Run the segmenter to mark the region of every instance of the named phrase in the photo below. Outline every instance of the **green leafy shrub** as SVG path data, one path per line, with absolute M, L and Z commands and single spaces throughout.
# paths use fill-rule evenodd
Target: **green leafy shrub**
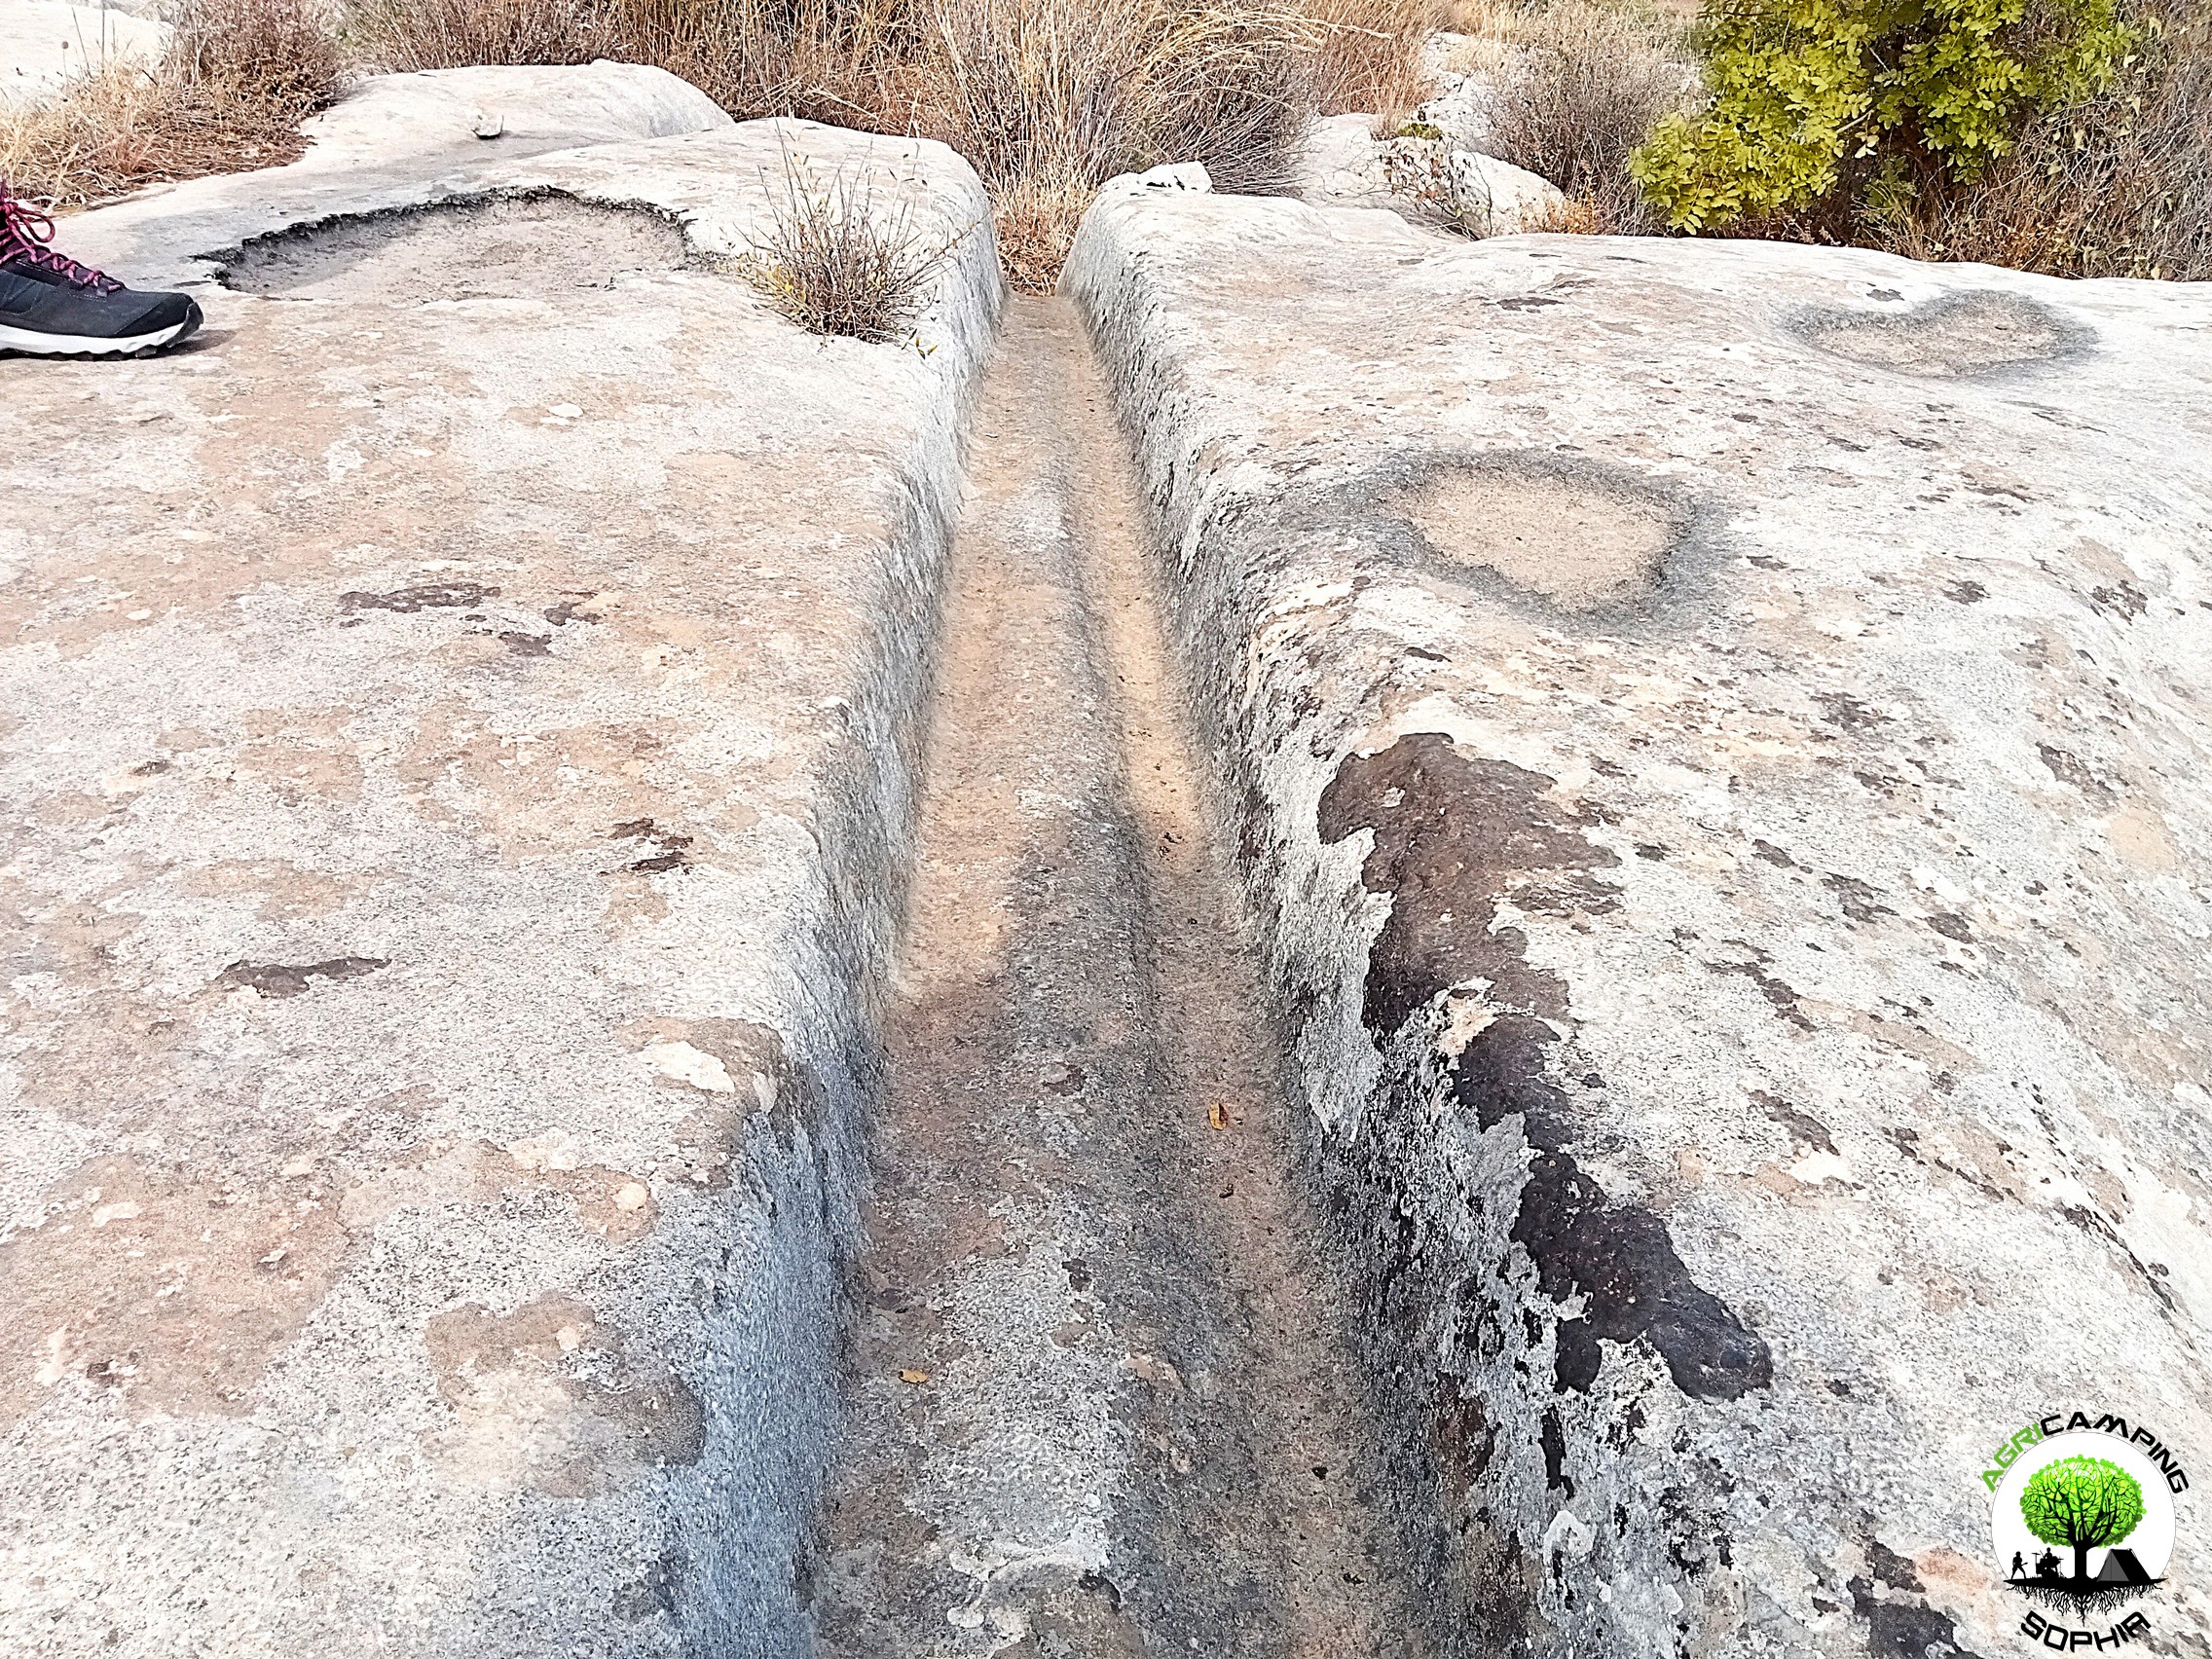
M 2129 17 L 2144 32 L 2139 54 L 2108 89 L 2089 100 L 2030 121 L 2015 148 L 1965 189 L 1922 193 L 1905 216 L 1879 227 L 1876 243 L 1915 258 L 1969 260 L 2071 276 L 2212 280 L 2212 7 L 2201 0 L 2134 0 Z
M 1701 33 L 1708 99 L 1703 108 L 1664 119 L 1629 164 L 1639 187 L 1675 229 L 1694 232 L 1739 220 L 1911 192 L 1921 183 L 1970 183 L 2012 148 L 2023 126 L 2039 114 L 2094 96 L 2112 84 L 2137 41 L 2113 0 L 1723 0 L 1706 17 Z

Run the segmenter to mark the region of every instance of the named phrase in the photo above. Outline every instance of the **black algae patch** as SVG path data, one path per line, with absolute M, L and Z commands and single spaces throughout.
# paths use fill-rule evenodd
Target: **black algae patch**
M 307 964 L 255 963 L 241 960 L 229 966 L 216 977 L 218 985 L 251 988 L 264 996 L 277 998 L 295 996 L 307 991 L 313 978 L 339 980 L 362 977 L 388 965 L 388 959 L 350 956 Z
M 1391 913 L 1371 948 L 1362 1017 L 1378 1041 L 1386 1043 L 1440 993 L 1473 977 L 1488 980 L 1490 1004 L 1508 1010 L 1468 1040 L 1452 1074 L 1453 1098 L 1485 1128 L 1517 1115 L 1533 1149 L 1512 1235 L 1536 1265 L 1541 1290 L 1558 1302 L 1584 1297 L 1582 1314 L 1557 1322 L 1556 1383 L 1561 1390 L 1587 1391 L 1597 1379 L 1604 1339 L 1626 1345 L 1647 1337 L 1678 1387 L 1694 1397 L 1731 1399 L 1772 1382 L 1768 1346 L 1691 1278 L 1661 1218 L 1639 1206 L 1613 1203 L 1569 1153 L 1567 1099 L 1544 1063 L 1567 1012 L 1567 989 L 1560 978 L 1526 962 L 1526 935 L 1494 924 L 1500 899 L 1529 913 L 1594 914 L 1615 908 L 1617 890 L 1596 873 L 1617 863 L 1550 793 L 1551 779 L 1502 761 L 1466 756 L 1444 734 L 1418 732 L 1374 756 L 1347 757 L 1322 795 L 1317 828 L 1327 843 L 1369 829 L 1375 843 L 1362 867 L 1363 886 L 1391 897 Z

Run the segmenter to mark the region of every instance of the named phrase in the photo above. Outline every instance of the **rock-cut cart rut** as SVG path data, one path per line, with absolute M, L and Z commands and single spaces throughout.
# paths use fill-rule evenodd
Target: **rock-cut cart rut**
M 825 1652 L 844 1656 L 1021 1654 L 1387 1655 L 1408 1651 L 1385 1573 L 1341 1295 L 1319 1256 L 1298 1190 L 1277 1057 L 1232 876 L 1209 825 L 1144 546 L 1141 510 L 1083 324 L 1067 300 L 1014 300 L 982 387 L 952 576 L 921 811 L 919 858 L 890 1023 L 887 1102 L 877 1149 L 843 1459 L 831 1495 L 815 1610 Z

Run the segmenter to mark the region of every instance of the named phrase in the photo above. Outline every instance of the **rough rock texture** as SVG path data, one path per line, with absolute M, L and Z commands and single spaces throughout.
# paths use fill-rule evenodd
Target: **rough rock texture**
M 1299 196 L 1322 207 L 1383 207 L 1415 222 L 1434 221 L 1440 205 L 1449 205 L 1465 229 L 1480 237 L 1536 230 L 1566 209 L 1565 194 L 1538 175 L 1470 148 L 1448 132 L 1446 140 L 1402 137 L 1378 139 L 1373 131 L 1377 117 L 1354 114 L 1315 120 L 1304 153 Z
M 1439 36 L 1429 57 L 1437 77 L 1438 92 L 1414 112 L 1413 119 L 1438 127 L 1447 141 L 1458 148 L 1481 151 L 1492 137 L 1492 109 L 1494 93 L 1494 74 L 1480 70 L 1456 71 L 1449 66 L 1469 37 Z
M 1365 1261 L 1379 1396 L 1401 1423 L 1400 1501 L 1432 1509 L 1427 1587 L 1462 1618 L 1465 1653 L 1910 1655 L 2010 1652 L 2023 1609 L 1992 1581 L 1982 1467 L 2019 1423 L 2075 1405 L 2125 1413 L 2202 1460 L 2212 1447 L 2206 1017 L 2212 905 L 2212 299 L 2184 286 L 2060 281 L 1791 245 L 1531 238 L 1444 245 L 1382 215 L 1204 195 L 1111 191 L 1087 220 L 1066 281 L 1086 309 L 1133 430 L 1218 743 L 1342 1240 Z M 2207 1546 L 2189 1527 L 2150 1621 L 2164 1652 L 2205 1654 Z
M 852 1243 L 873 993 L 908 854 L 913 725 L 957 484 L 956 431 L 999 297 L 983 197 L 952 152 L 793 124 L 760 124 L 479 168 L 461 196 L 381 172 L 320 196 L 318 222 L 277 234 L 247 177 L 73 221 L 72 247 L 144 276 L 200 280 L 210 321 L 193 350 L 144 363 L 15 366 L 0 416 L 0 792 L 5 792 L 6 1049 L 0 1069 L 0 1652 L 53 1655 L 789 1655 L 803 1643 L 794 1573 L 827 1453 L 843 1264 Z M 787 145 L 960 242 L 912 349 L 803 336 L 714 261 L 764 215 Z
M 73 76 L 121 60 L 148 61 L 160 57 L 169 31 L 158 18 L 116 8 L 73 5 L 60 0 L 0 0 L 0 99 L 27 99 L 47 95 Z

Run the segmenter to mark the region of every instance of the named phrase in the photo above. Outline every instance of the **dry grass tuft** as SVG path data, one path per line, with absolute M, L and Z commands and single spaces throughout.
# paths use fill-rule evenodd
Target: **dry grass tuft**
M 599 17 L 592 0 L 354 0 L 344 17 L 346 33 L 368 65 L 386 71 L 416 71 L 478 65 L 581 64 L 599 55 Z
M 897 129 L 888 120 L 894 95 L 890 83 L 903 55 L 919 36 L 920 0 L 602 0 L 605 55 L 660 65 L 698 86 L 738 120 L 786 115 L 879 129 Z
M 1106 177 L 1164 162 L 1200 161 L 1224 190 L 1281 189 L 1293 178 L 1305 127 L 1323 78 L 1341 95 L 1409 96 L 1432 0 L 1309 0 L 1327 10 L 1313 17 L 1274 0 L 543 0 L 553 15 L 570 19 L 534 45 L 500 20 L 539 0 L 355 0 L 357 25 L 383 63 L 410 67 L 475 61 L 568 61 L 596 54 L 658 64 L 696 84 L 738 118 L 789 115 L 943 140 L 971 160 L 990 192 L 1011 277 L 1024 289 L 1051 287 L 1082 212 Z
M 305 146 L 296 127 L 335 93 L 343 73 L 338 54 L 311 0 L 185 0 L 168 52 L 157 65 L 116 62 L 79 77 L 47 103 L 0 106 L 0 173 L 21 197 L 62 208 L 84 205 L 151 183 L 267 166 L 294 158 Z
M 784 189 L 765 231 L 753 239 L 737 269 L 787 317 L 811 332 L 886 345 L 909 339 L 930 287 L 951 253 L 951 245 L 929 239 L 914 225 L 910 209 L 903 203 L 888 210 L 878 207 L 871 186 L 841 175 L 825 186 L 814 178 L 801 161 L 787 155 Z
M 1404 201 L 1420 221 L 1473 240 L 1493 235 L 1493 202 L 1482 175 L 1458 163 L 1449 145 L 1437 139 L 1421 138 L 1397 143 L 1383 153 L 1382 165 L 1385 186 Z
M 1317 30 L 1304 18 L 1233 0 L 938 0 L 918 49 L 898 85 L 903 100 L 886 113 L 904 129 L 942 140 L 968 157 L 990 192 L 1009 276 L 1025 290 L 1050 289 L 1083 211 L 1101 183 L 1114 175 L 1170 162 L 1199 162 L 1224 191 L 1280 191 L 1294 178 L 1309 111 L 1308 72 Z
M 329 101 L 345 73 L 340 52 L 315 0 L 186 0 L 173 11 L 174 34 L 166 66 L 194 86 L 242 104 L 249 101 L 265 105 L 268 119 L 294 125 Z
M 1627 171 L 1628 159 L 1662 116 L 1685 102 L 1695 86 L 1679 26 L 1657 12 L 1593 0 L 1556 0 L 1546 10 L 1518 18 L 1515 43 L 1502 61 L 1492 105 L 1492 154 L 1557 183 L 1575 205 L 1578 219 L 1611 234 L 1651 234 L 1660 229 Z
M 1051 293 L 1069 253 L 1079 222 L 1095 195 L 1095 187 L 1065 176 L 1053 178 L 1020 176 L 994 193 L 993 215 L 1002 266 L 1010 284 L 1023 293 Z
M 1309 71 L 1311 101 L 1319 115 L 1374 112 L 1399 117 L 1433 95 L 1437 86 L 1426 57 L 1429 39 L 1453 19 L 1443 0 L 1306 0 L 1303 10 L 1320 31 Z

